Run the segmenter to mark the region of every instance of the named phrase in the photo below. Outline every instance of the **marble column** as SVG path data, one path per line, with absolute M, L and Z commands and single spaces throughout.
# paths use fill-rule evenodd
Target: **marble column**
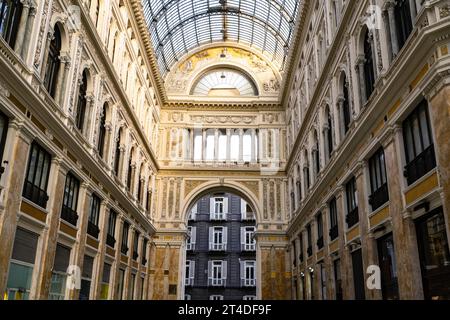
M 22 48 L 21 52 L 20 53 L 22 57 L 26 62 L 26 58 L 29 52 L 29 48 L 34 25 L 35 18 L 36 16 L 37 8 L 32 4 L 30 8 L 29 15 L 27 22 Z
M 226 160 L 229 161 L 231 160 L 231 129 L 226 129 L 227 139 L 227 143 L 226 156 Z
M 94 268 L 92 278 L 92 285 L 93 299 L 97 300 L 101 298 L 101 292 L 102 288 L 101 285 L 103 276 L 106 248 L 106 242 L 108 227 L 108 219 L 110 212 L 106 201 L 102 201 L 100 205 L 99 228 L 100 230 L 98 238 L 99 242 L 97 259 Z M 112 287 L 110 287 L 108 293 L 111 294 Z M 111 273 L 112 269 L 110 272 L 110 279 L 111 277 Z M 111 278 L 110 281 L 111 284 Z
M 361 108 L 364 106 L 367 101 L 367 91 L 368 93 L 366 86 L 364 70 L 364 64 L 366 60 L 363 54 L 359 55 L 356 62 L 357 64 L 355 68 L 358 73 L 359 82 L 360 94 Z
M 15 43 L 14 50 L 17 54 L 21 56 L 22 50 L 23 50 L 24 40 L 27 24 L 27 22 L 29 18 L 30 8 L 30 4 L 31 6 L 30 0 L 21 0 L 22 6 L 22 10 L 20 19 L 19 24 L 19 26 Z
M 239 161 L 242 162 L 243 160 L 243 139 L 244 131 L 241 127 L 241 129 L 239 129 Z
M 41 80 L 43 81 L 45 80 L 47 64 L 48 59 L 49 47 L 51 42 L 54 38 L 54 31 L 52 28 L 47 34 L 47 39 L 46 37 L 45 47 L 43 55 L 43 59 L 42 61 L 40 74 L 41 76 Z
M 195 159 L 195 137 L 194 133 L 195 129 L 194 128 L 190 128 L 192 129 L 189 129 L 190 149 L 190 153 L 189 157 L 191 161 L 194 161 Z
M 64 109 L 64 100 L 67 83 L 67 78 L 70 68 L 71 64 L 69 55 L 65 55 L 61 57 L 61 62 L 63 66 L 62 70 L 61 79 L 61 85 L 57 87 L 58 90 L 55 95 L 56 99 L 56 103 L 62 108 Z
M 10 120 L 8 130 L 3 159 L 8 162 L 2 177 L 3 190 L 0 189 L 4 202 L 1 203 L 0 210 L 0 271 L 0 286 L 1 300 L 5 291 L 6 291 L 8 270 L 14 242 L 18 216 L 22 197 L 23 183 L 24 182 L 29 149 L 33 136 L 24 126 L 24 123 L 16 120 Z
M 401 182 L 399 178 L 402 176 L 402 169 L 399 164 L 399 151 L 402 145 L 401 138 L 402 126 L 397 126 L 388 129 L 381 138 L 381 141 L 384 149 L 387 177 L 389 196 L 389 209 L 392 222 L 394 245 L 396 261 L 400 299 L 423 299 L 422 277 L 421 275 L 419 255 L 416 236 L 415 226 L 410 213 L 404 210 L 403 205 L 403 195 Z
M 394 10 L 395 2 L 391 0 L 388 0 L 385 5 L 388 13 L 389 28 L 390 30 L 391 45 L 393 58 L 395 58 L 399 51 L 399 45 L 397 35 L 397 31 L 395 14 Z

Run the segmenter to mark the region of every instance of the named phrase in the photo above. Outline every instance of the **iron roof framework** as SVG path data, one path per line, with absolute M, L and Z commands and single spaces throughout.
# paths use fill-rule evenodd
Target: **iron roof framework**
M 201 45 L 211 43 L 229 41 L 248 45 L 258 50 L 270 58 L 279 65 L 282 71 L 285 64 L 295 25 L 295 20 L 300 4 L 300 0 L 142 0 L 144 15 L 149 28 L 152 41 L 159 68 L 163 77 L 168 73 L 173 65 L 182 57 Z

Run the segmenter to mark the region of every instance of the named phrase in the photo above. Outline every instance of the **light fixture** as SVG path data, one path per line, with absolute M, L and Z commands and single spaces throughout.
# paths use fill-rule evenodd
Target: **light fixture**
M 224 73 L 225 72 L 222 72 L 221 77 L 221 79 L 225 79 L 226 77 Z

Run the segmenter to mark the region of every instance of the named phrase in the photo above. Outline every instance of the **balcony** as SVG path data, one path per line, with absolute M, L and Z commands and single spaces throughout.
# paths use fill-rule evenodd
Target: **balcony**
M 256 285 L 256 279 L 241 279 L 241 286 L 244 287 L 255 287 Z
M 193 286 L 194 284 L 194 278 L 186 278 L 185 281 L 185 286 Z
M 116 241 L 114 237 L 115 236 L 113 236 L 108 233 L 107 235 L 106 242 L 107 245 L 113 248 L 115 247 L 115 243 Z
M 47 202 L 49 198 L 46 192 L 31 183 L 27 181 L 25 183 L 23 194 L 24 197 L 29 200 L 41 207 L 46 209 L 47 203 Z
M 324 246 L 324 239 L 325 238 L 321 237 L 317 240 L 317 243 L 316 243 L 319 250 L 323 248 Z
M 97 225 L 93 223 L 90 221 L 88 221 L 87 233 L 93 237 L 97 239 L 100 231 Z
M 414 159 L 406 165 L 404 171 L 404 175 L 407 179 L 408 185 L 412 184 L 423 176 L 430 171 L 436 167 L 436 161 L 434 149 L 434 145 L 431 145 L 426 149 Z
M 329 231 L 330 240 L 332 241 L 336 239 L 339 235 L 338 230 L 338 225 L 334 225 L 336 226 L 331 227 Z
M 147 260 L 144 256 L 141 261 L 141 263 L 144 267 L 147 263 Z
M 355 225 L 359 222 L 358 207 L 355 208 L 347 214 L 346 218 L 346 222 L 349 229 L 350 228 Z
M 385 183 L 379 188 L 369 196 L 369 203 L 371 206 L 373 211 L 377 210 L 379 208 L 384 204 L 389 201 L 388 185 Z
M 245 212 L 247 213 L 242 213 L 242 220 L 245 221 L 255 221 L 255 214 L 252 212 Z
M 256 251 L 256 244 L 252 243 L 253 244 L 244 243 L 242 244 L 241 245 L 241 251 L 247 252 L 251 252 Z
M 78 216 L 77 212 L 66 206 L 63 206 L 61 212 L 61 219 L 62 219 L 75 226 L 77 225 Z
M 133 260 L 137 261 L 139 255 L 137 251 L 133 251 L 133 258 L 132 256 Z
M 129 249 L 128 248 L 126 244 L 122 244 L 121 247 L 121 253 L 125 255 L 127 255 Z
M 186 246 L 186 250 L 189 251 L 194 251 L 195 249 L 195 243 L 187 243 Z
M 218 287 L 224 287 L 226 284 L 226 279 L 209 278 L 208 281 L 209 286 Z
M 216 243 L 210 243 L 209 246 L 209 250 L 212 251 L 226 251 L 227 247 L 227 244 L 223 243 L 218 244 Z
M 210 220 L 213 221 L 226 221 L 227 215 L 226 213 L 210 213 Z

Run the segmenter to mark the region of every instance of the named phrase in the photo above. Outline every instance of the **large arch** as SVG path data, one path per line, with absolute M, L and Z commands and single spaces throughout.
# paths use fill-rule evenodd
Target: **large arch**
M 258 198 L 256 196 L 252 191 L 241 184 L 234 182 L 230 181 L 224 182 L 213 182 L 215 181 L 202 184 L 198 186 L 191 191 L 185 197 L 182 201 L 182 209 L 183 219 L 187 226 L 188 217 L 188 213 L 194 204 L 200 199 L 204 196 L 218 191 L 223 192 L 228 192 L 239 196 L 243 198 L 254 209 L 255 213 L 256 221 L 256 226 L 261 220 L 262 213 Z

